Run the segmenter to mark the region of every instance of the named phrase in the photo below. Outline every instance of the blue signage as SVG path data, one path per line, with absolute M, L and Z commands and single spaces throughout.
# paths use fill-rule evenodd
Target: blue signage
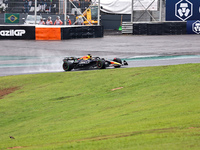
M 166 0 L 166 21 L 181 21 L 196 20 L 200 20 L 200 0 Z
M 196 21 L 187 21 L 187 33 L 190 34 L 200 34 L 200 21 L 198 20 L 194 20 Z

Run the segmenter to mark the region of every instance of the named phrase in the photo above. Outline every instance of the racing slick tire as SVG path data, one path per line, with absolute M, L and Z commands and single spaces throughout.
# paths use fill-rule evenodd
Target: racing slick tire
M 122 64 L 122 60 L 119 58 L 114 58 L 113 61 L 117 62 L 121 64 Z M 113 66 L 116 68 L 120 68 L 122 66 Z
M 69 62 L 64 62 L 63 65 L 63 69 L 66 71 L 71 71 L 74 67 L 73 63 Z
M 100 60 L 97 61 L 97 68 L 100 69 L 106 69 L 106 66 L 105 61 L 100 59 Z

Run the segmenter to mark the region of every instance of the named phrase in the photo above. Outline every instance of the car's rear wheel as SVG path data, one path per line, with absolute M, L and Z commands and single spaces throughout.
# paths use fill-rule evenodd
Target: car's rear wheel
M 97 63 L 97 68 L 101 69 L 105 69 L 106 68 L 105 61 L 103 60 L 98 60 Z
M 63 65 L 63 69 L 66 71 L 71 71 L 74 67 L 73 63 L 69 62 L 64 62 Z

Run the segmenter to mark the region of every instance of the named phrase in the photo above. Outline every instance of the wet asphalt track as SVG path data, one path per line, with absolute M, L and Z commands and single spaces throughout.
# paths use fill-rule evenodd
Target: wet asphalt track
M 79 57 L 87 54 L 91 54 L 94 56 L 98 56 L 110 59 L 117 57 L 125 59 L 128 61 L 129 65 L 128 67 L 137 67 L 150 66 L 169 65 L 191 63 L 200 63 L 200 35 L 181 35 L 159 36 L 144 36 L 122 35 L 108 35 L 103 38 L 89 39 L 77 39 L 62 41 L 40 41 L 6 40 L 0 41 L 0 76 L 13 75 L 34 73 L 53 72 L 62 72 L 62 59 L 66 56 L 74 56 Z

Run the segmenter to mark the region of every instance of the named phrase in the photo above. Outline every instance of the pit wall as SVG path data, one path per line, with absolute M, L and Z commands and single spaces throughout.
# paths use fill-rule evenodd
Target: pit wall
M 23 26 L 25 25 L 19 26 L 2 26 L 4 25 L 0 26 L 0 39 L 3 40 L 3 39 L 10 40 L 56 40 L 79 39 L 77 38 L 99 38 L 103 37 L 104 30 L 102 26 L 38 26 Z

